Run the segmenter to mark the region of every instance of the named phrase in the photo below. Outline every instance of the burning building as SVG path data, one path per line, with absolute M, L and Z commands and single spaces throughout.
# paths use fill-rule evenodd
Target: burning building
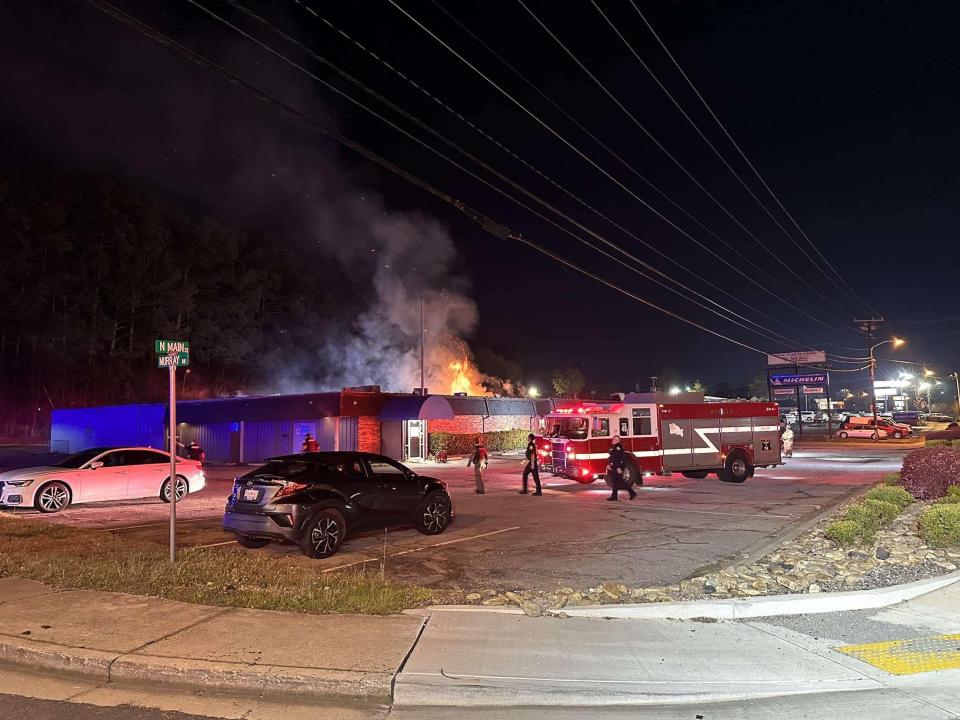
M 321 450 L 361 451 L 379 453 L 402 460 L 417 461 L 429 457 L 431 433 L 461 440 L 461 446 L 478 434 L 535 429 L 538 419 L 552 410 L 551 401 L 462 394 L 447 395 L 384 393 L 376 386 L 363 386 L 332 392 L 183 401 L 177 403 L 178 441 L 185 445 L 196 438 L 210 462 L 255 463 L 273 456 L 299 452 L 308 432 L 317 439 Z M 167 407 L 162 403 L 137 404 L 53 410 L 50 451 L 68 453 L 100 445 L 166 447 Z M 466 392 L 479 391 L 479 373 L 471 376 L 468 364 L 453 370 L 452 383 L 466 383 Z

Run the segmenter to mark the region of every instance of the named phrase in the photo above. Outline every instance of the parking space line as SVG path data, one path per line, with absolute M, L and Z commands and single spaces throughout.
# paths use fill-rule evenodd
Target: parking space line
M 102 532 L 108 532 L 118 530 L 138 529 L 141 528 L 157 526 L 165 526 L 169 524 L 169 520 L 163 520 L 144 524 L 127 526 L 119 526 L 102 528 L 97 531 Z M 197 522 L 215 520 L 215 516 L 208 518 L 178 519 L 176 524 L 191 522 Z
M 226 541 L 208 544 L 200 545 L 194 545 L 188 547 L 200 548 L 204 548 L 220 546 L 237 543 L 238 542 L 234 539 L 232 540 Z
M 474 535 L 410 549 L 389 554 L 388 557 L 394 557 L 411 553 L 423 550 L 490 536 L 519 529 L 521 525 L 489 532 L 475 535 Z M 378 561 L 382 558 L 375 557 L 344 564 L 325 569 L 324 573 L 364 564 L 371 562 Z

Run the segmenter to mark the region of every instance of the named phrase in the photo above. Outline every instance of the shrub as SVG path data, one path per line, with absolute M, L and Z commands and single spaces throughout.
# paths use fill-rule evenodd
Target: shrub
M 901 510 L 900 506 L 892 502 L 876 499 L 868 499 L 863 503 L 874 512 L 879 514 L 880 518 L 880 525 L 885 526 L 889 525 Z
M 866 528 L 857 521 L 843 519 L 834 522 L 829 526 L 825 532 L 826 537 L 835 541 L 843 546 L 848 546 L 858 544 L 863 544 L 872 541 L 875 531 Z
M 925 511 L 920 519 L 920 534 L 927 543 L 932 546 L 941 546 L 960 545 L 960 504 L 940 504 L 932 506 Z
M 960 453 L 946 448 L 925 448 L 913 451 L 904 458 L 901 475 L 901 485 L 917 499 L 936 499 L 944 496 L 950 485 L 960 483 Z
M 877 500 L 891 503 L 897 506 L 899 512 L 913 502 L 913 497 L 904 488 L 896 486 L 879 485 L 872 488 L 867 492 L 865 497 L 869 500 Z
M 858 503 L 848 507 L 842 519 L 855 522 L 861 525 L 872 533 L 879 529 L 882 523 L 882 513 L 878 508 L 864 503 Z
M 884 485 L 891 486 L 895 486 L 899 485 L 901 480 L 901 476 L 899 472 L 884 475 L 883 479 L 882 481 Z
M 443 450 L 452 455 L 465 455 L 472 452 L 475 440 L 479 436 L 484 438 L 485 445 L 488 450 L 499 452 L 523 449 L 526 445 L 530 430 L 520 429 L 522 430 L 493 431 L 485 433 L 459 434 L 443 432 L 429 432 L 429 452 L 434 455 L 439 451 Z
M 947 439 L 935 439 L 931 440 L 927 439 L 924 446 L 926 448 L 943 448 L 952 449 L 953 445 L 951 440 Z
M 938 502 L 955 504 L 960 503 L 960 485 L 952 485 L 948 487 L 946 495 L 942 498 Z
M 938 439 L 943 440 L 960 440 L 960 429 L 949 429 L 951 430 L 934 431 L 928 432 L 925 436 L 927 440 L 934 440 Z

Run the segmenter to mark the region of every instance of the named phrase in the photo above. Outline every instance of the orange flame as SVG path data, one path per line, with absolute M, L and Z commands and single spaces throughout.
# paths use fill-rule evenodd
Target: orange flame
M 450 383 L 450 394 L 463 393 L 470 395 L 478 395 L 483 394 L 483 390 L 478 381 L 479 375 L 478 371 L 470 365 L 468 360 L 465 356 L 462 361 L 458 360 L 451 361 L 448 366 L 451 372 Z

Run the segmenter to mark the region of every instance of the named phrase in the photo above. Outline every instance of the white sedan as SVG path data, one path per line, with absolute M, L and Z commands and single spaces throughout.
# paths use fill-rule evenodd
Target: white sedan
M 69 457 L 55 465 L 20 469 L 0 473 L 0 507 L 34 507 L 45 514 L 59 512 L 71 504 L 152 497 L 159 497 L 167 503 L 170 499 L 170 455 L 164 451 L 145 447 L 123 448 L 90 448 Z M 205 478 L 200 462 L 177 457 L 176 495 L 178 502 L 186 493 L 200 491 L 205 485 Z

